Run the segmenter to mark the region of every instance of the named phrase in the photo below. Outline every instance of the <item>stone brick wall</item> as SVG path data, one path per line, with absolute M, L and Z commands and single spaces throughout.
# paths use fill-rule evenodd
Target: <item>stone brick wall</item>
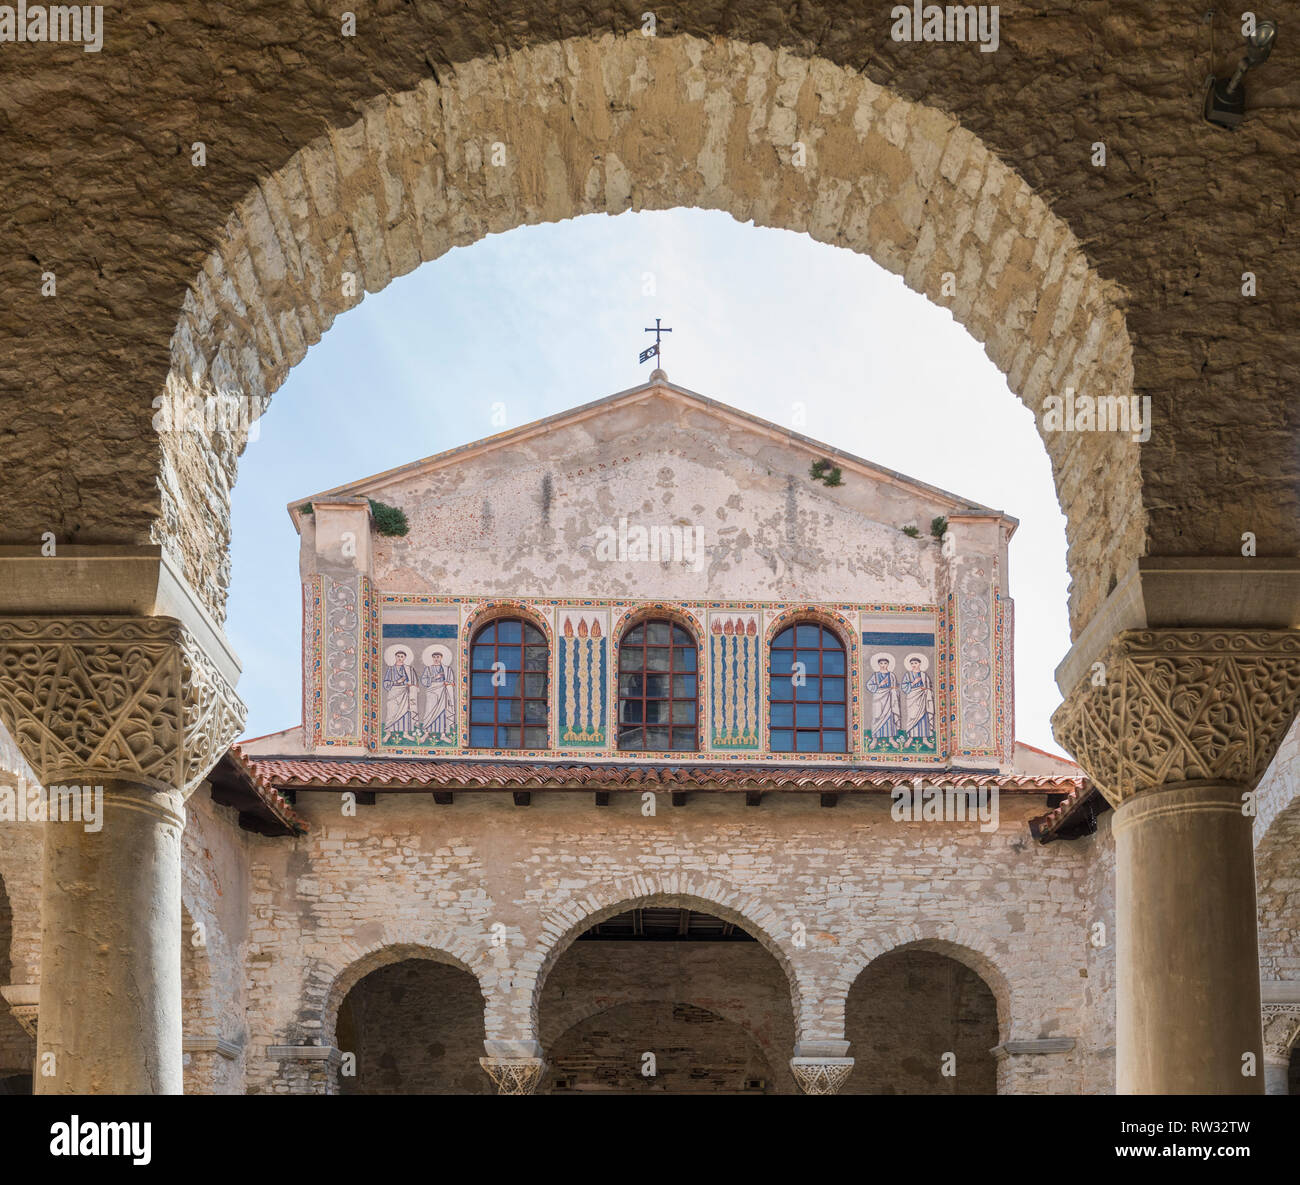
M 1297 855 L 1300 851 L 1300 721 L 1294 724 L 1258 787 L 1255 827 L 1256 871 L 1260 927 L 1261 976 L 1265 980 L 1300 980 L 1300 873 L 1297 869 Z
M 536 795 L 530 808 L 514 807 L 508 795 L 458 794 L 452 806 L 436 806 L 426 795 L 386 796 L 345 818 L 337 793 L 302 793 L 297 804 L 312 829 L 295 841 L 250 840 L 253 922 L 248 950 L 249 1088 L 286 1090 L 284 1063 L 266 1057 L 269 1046 L 335 1043 L 338 1006 L 361 971 L 419 955 L 471 969 L 484 993 L 487 1040 L 537 1041 L 547 1018 L 545 989 L 551 973 L 563 976 L 570 941 L 597 921 L 650 901 L 687 906 L 734 921 L 760 940 L 785 975 L 795 1041 L 842 1038 L 846 997 L 863 968 L 889 950 L 910 943 L 956 957 L 981 975 L 999 1001 L 999 1038 L 1079 1037 L 1091 862 L 1074 844 L 1035 845 L 1024 823 L 1044 802 L 1003 799 L 1001 831 L 989 836 L 959 824 L 903 824 L 890 821 L 888 798 L 842 801 L 831 812 L 813 798 L 771 797 L 755 810 L 723 796 L 697 796 L 676 809 L 661 795 L 654 818 L 642 817 L 639 798 L 620 798 L 598 809 L 587 795 Z M 1069 1092 L 1081 1087 L 1079 1067 L 1068 1059 L 1043 1058 L 1052 1088 Z
M 249 833 L 239 830 L 235 809 L 214 804 L 204 784 L 187 801 L 182 862 L 182 931 L 181 935 L 184 1039 L 193 1047 L 185 1053 L 185 1088 L 187 1093 L 244 1093 L 243 1052 L 248 1040 L 245 1016 L 247 940 L 249 921 L 247 847 Z M 203 1047 L 219 1044 L 225 1052 Z

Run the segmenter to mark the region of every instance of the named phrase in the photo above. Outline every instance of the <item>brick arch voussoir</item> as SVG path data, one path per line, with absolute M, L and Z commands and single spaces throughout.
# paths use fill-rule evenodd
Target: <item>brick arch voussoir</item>
M 662 877 L 640 876 L 603 885 L 598 896 L 593 894 L 581 900 L 559 903 L 542 916 L 538 942 L 516 965 L 515 982 L 519 1000 L 526 1000 L 528 1034 L 538 1034 L 540 1001 L 549 972 L 570 945 L 588 928 L 628 910 L 650 906 L 686 908 L 710 914 L 743 927 L 772 955 L 785 973 L 790 989 L 796 1040 L 817 1022 L 817 1009 L 815 968 L 811 965 L 800 966 L 792 922 L 770 903 L 720 882 L 669 874 Z
M 303 1013 L 320 1017 L 323 1045 L 337 1045 L 336 1029 L 339 1010 L 348 993 L 368 975 L 389 965 L 408 960 L 425 960 L 453 967 L 471 976 L 478 991 L 486 998 L 487 992 L 484 987 L 485 943 L 452 937 L 445 941 L 386 939 L 362 946 L 341 942 L 330 963 L 317 966 L 304 991 Z
M 993 994 L 996 1006 L 1000 1042 L 1006 1042 L 1016 1032 L 1019 1019 L 1015 1012 L 1015 995 L 1012 982 L 978 930 L 956 924 L 920 923 L 906 926 L 868 938 L 848 951 L 849 956 L 831 985 L 839 1010 L 842 1025 L 849 994 L 857 980 L 876 960 L 885 955 L 908 950 L 917 950 L 941 955 L 959 962 L 978 975 Z

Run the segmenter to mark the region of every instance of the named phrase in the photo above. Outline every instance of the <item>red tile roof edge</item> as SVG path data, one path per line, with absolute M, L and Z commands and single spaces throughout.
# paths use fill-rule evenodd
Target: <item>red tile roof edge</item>
M 246 776 L 258 796 L 272 813 L 292 831 L 298 835 L 307 831 L 307 822 L 295 812 L 264 771 L 259 768 L 255 759 L 242 751 L 238 744 L 231 744 L 227 754 L 242 774 Z
M 1029 820 L 1030 831 L 1040 844 L 1050 843 L 1059 838 L 1058 832 L 1075 818 L 1094 797 L 1100 799 L 1100 792 L 1090 783 L 1084 782 L 1053 810 Z
M 836 788 L 885 791 L 919 778 L 925 783 L 974 788 L 996 785 L 1001 792 L 1074 794 L 1087 785 L 1083 775 L 1032 775 L 956 770 L 886 770 L 857 767 L 779 766 L 714 767 L 660 763 L 642 765 L 381 758 L 257 757 L 239 753 L 241 763 L 255 773 L 259 784 L 293 789 L 362 786 L 435 786 L 477 790 L 556 789 L 612 789 L 661 785 L 682 789 L 823 791 Z

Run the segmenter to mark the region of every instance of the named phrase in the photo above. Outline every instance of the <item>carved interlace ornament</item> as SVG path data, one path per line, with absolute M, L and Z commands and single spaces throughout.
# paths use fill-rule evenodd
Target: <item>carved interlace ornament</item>
M 534 1094 L 545 1069 L 545 1062 L 539 1058 L 485 1058 L 480 1058 L 480 1064 L 495 1084 L 500 1095 L 529 1095 Z
M 0 618 L 0 718 L 44 786 L 110 778 L 144 783 L 189 794 L 203 778 L 242 729 L 245 707 L 185 627 L 173 618 L 86 617 L 82 618 Z
M 807 1095 L 832 1095 L 837 1093 L 849 1076 L 854 1066 L 854 1058 L 793 1058 L 790 1063 L 792 1072 L 800 1089 Z
M 1270 1003 L 1262 1005 L 1262 1019 L 1265 1056 L 1283 1064 L 1289 1060 L 1291 1048 L 1300 1038 L 1300 1003 Z
M 1058 742 L 1071 751 L 1109 802 L 1115 807 L 1143 790 L 1186 781 L 1222 781 L 1253 788 L 1265 771 L 1300 708 L 1300 631 L 1146 630 L 1120 632 L 1089 675 L 1078 684 L 1052 719 Z

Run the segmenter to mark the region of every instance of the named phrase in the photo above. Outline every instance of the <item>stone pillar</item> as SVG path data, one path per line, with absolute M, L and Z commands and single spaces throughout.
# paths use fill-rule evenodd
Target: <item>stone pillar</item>
M 237 668 L 210 620 L 200 614 L 195 623 L 205 645 L 185 623 L 166 616 L 0 617 L 0 717 L 46 790 L 51 806 L 79 804 L 81 815 L 44 825 L 40 1016 L 35 1083 L 37 1093 L 181 1093 L 182 1087 L 180 948 L 181 839 L 185 801 L 238 732 L 244 712 L 232 689 Z
M 1258 1094 L 1264 1089 L 1252 834 L 1252 792 L 1300 707 L 1300 631 L 1167 629 L 1121 631 L 1072 690 L 1052 721 L 1058 740 L 1077 757 L 1116 812 L 1117 1092 L 1137 1094 Z
M 547 1069 L 540 1043 L 534 1040 L 486 1040 L 485 1044 L 486 1056 L 479 1059 L 481 1066 L 495 1084 L 499 1095 L 530 1095 L 535 1093 Z
M 790 1062 L 791 1070 L 797 1084 L 803 1093 L 809 1095 L 835 1095 L 848 1079 L 855 1063 L 855 1059 L 846 1055 L 850 1044 L 847 1040 L 829 1040 L 813 1042 L 802 1042 L 796 1046 Z

